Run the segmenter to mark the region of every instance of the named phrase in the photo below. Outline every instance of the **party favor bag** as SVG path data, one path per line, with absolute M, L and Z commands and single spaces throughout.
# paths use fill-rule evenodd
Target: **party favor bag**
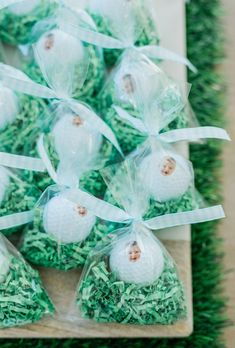
M 123 56 L 115 70 L 111 75 L 99 96 L 100 104 L 100 112 L 104 119 L 114 131 L 122 147 L 124 153 L 127 153 L 135 149 L 137 145 L 143 142 L 145 138 L 145 134 L 143 134 L 143 129 L 137 129 L 140 122 L 146 123 L 161 132 L 167 131 L 171 129 L 185 128 L 197 124 L 197 123 L 188 103 L 187 98 L 190 87 L 186 85 L 185 92 L 181 85 L 169 78 L 159 67 L 154 64 L 145 56 L 141 54 L 137 55 L 132 51 L 128 51 Z M 132 116 L 131 120 L 120 115 L 113 105 L 120 107 Z
M 44 193 L 38 202 L 34 210 L 33 222 L 25 227 L 25 233 L 22 241 L 21 250 L 26 259 L 35 264 L 65 270 L 76 268 L 83 266 L 89 253 L 96 245 L 112 228 L 112 224 L 106 225 L 103 220 L 98 218 L 95 211 L 86 202 L 83 191 L 70 189 L 55 185 L 48 188 Z
M 135 224 L 128 228 L 113 232 L 117 235 L 108 244 L 99 250 L 94 251 L 89 258 L 77 291 L 77 305 L 80 309 L 82 316 L 86 318 L 93 319 L 99 322 L 146 325 L 155 324 L 172 324 L 181 319 L 185 318 L 187 314 L 184 289 L 177 272 L 176 265 L 164 247 L 151 231 L 141 225 Z
M 102 50 L 90 45 L 84 43 L 75 37 L 64 32 L 60 27 L 60 17 L 57 12 L 52 18 L 38 22 L 32 30 L 31 41 L 34 52 L 33 58 L 23 66 L 23 71 L 35 81 L 42 84 L 51 86 L 58 91 L 63 94 L 67 93 L 77 99 L 92 103 L 94 98 L 102 85 L 105 73 L 103 62 Z M 79 19 L 85 26 L 94 28 L 95 24 L 86 12 L 81 10 L 76 12 Z
M 88 258 L 86 265 L 77 290 L 76 303 L 72 303 L 68 316 L 73 321 L 79 320 L 81 316 L 101 322 L 110 322 L 145 325 L 152 324 L 172 324 L 187 316 L 186 301 L 182 283 L 177 272 L 176 266 L 164 247 L 153 234 L 150 230 L 155 230 L 192 223 L 211 220 L 223 217 L 224 213 L 220 206 L 208 208 L 197 209 L 193 211 L 169 214 L 148 219 L 143 218 L 148 208 L 148 193 L 138 177 L 138 173 L 133 168 L 133 164 L 126 162 L 124 171 L 118 178 L 110 175 L 110 169 L 102 171 L 111 192 L 120 207 L 124 208 L 126 215 L 122 212 L 122 220 L 118 212 L 112 217 L 108 207 L 106 211 L 109 215 L 109 220 L 123 222 L 126 227 L 112 231 L 108 238 L 102 240 Z
M 71 107 L 63 103 L 55 103 L 54 107 L 52 107 L 50 116 L 47 120 L 42 122 L 42 128 L 43 132 L 40 137 L 38 143 L 38 152 L 45 164 L 54 182 L 71 187 L 83 187 L 88 191 L 98 196 L 102 196 L 106 188 L 98 169 L 102 168 L 109 163 L 112 163 L 121 157 L 118 152 L 109 140 L 102 134 L 92 117 L 99 118 L 86 104 L 75 104 Z
M 48 295 L 43 287 L 41 280 L 37 271 L 33 270 L 29 264 L 25 262 L 21 255 L 16 250 L 10 242 L 0 234 L 0 295 L 1 299 L 0 308 L 0 328 L 6 328 L 28 324 L 36 322 L 46 315 L 53 315 L 54 311 L 54 307 Z

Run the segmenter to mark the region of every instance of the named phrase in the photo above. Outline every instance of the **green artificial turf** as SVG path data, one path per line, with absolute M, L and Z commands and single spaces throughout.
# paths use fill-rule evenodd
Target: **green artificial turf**
M 201 224 L 193 227 L 192 253 L 193 265 L 194 328 L 194 332 L 189 338 L 173 339 L 137 339 L 133 340 L 121 339 L 116 340 L 112 339 L 105 340 L 101 339 L 91 340 L 36 340 L 0 340 L 1 348 L 29 348 L 33 346 L 37 348 L 86 348 L 99 347 L 106 348 L 111 346 L 115 348 L 124 347 L 137 348 L 147 346 L 151 348 L 167 348 L 171 347 L 178 348 L 225 348 L 222 338 L 222 331 L 227 322 L 223 314 L 225 301 L 222 295 L 220 282 L 223 277 L 223 272 L 221 264 L 221 256 L 220 241 L 217 235 L 218 221 Z M 220 126 L 224 124 L 224 93 L 221 78 L 216 71 L 217 65 L 223 57 L 223 47 L 221 35 L 222 31 L 220 24 L 221 9 L 219 0 L 191 0 L 187 6 L 188 52 L 189 57 L 199 70 L 198 75 L 189 74 L 189 80 L 193 85 L 190 100 L 198 118 L 202 125 L 212 124 Z M 191 158 L 194 164 L 196 173 L 196 183 L 199 190 L 210 203 L 220 202 L 221 196 L 220 172 L 222 163 L 220 159 L 221 151 L 221 143 L 211 141 L 204 145 L 192 146 L 191 151 Z

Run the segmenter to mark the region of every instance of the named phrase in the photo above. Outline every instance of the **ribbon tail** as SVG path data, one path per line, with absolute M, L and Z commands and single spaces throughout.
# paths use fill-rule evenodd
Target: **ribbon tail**
M 40 172 L 45 172 L 45 167 L 41 159 L 33 158 L 34 157 L 21 156 L 0 152 L 0 165 L 3 166 L 10 168 L 20 169 L 33 171 Z
M 147 133 L 147 131 L 142 120 L 139 119 L 130 115 L 130 114 L 120 107 L 115 105 L 111 106 L 113 107 L 121 119 L 122 119 L 128 122 L 136 129 L 142 133 Z
M 131 221 L 131 219 L 130 215 L 123 210 L 113 205 L 93 196 L 90 194 L 79 189 L 76 189 L 72 190 L 68 190 L 65 194 L 67 198 L 76 204 L 82 204 L 91 211 L 98 217 L 106 221 L 121 223 L 126 223 L 130 221 Z
M 155 59 L 168 60 L 180 63 L 188 67 L 192 72 L 197 73 L 197 69 L 196 68 L 187 58 L 169 50 L 163 47 L 154 45 L 147 45 L 149 46 L 138 47 L 137 49 L 151 59 Z
M 23 212 L 18 213 L 0 217 L 0 230 L 8 229 L 20 226 L 26 224 L 27 224 L 32 221 L 33 221 L 34 217 L 34 212 L 32 209 L 31 211 Z
M 123 49 L 126 47 L 125 46 L 122 41 L 119 40 L 92 30 L 81 27 L 80 26 L 70 22 L 65 19 L 67 18 L 64 18 L 60 20 L 60 25 L 61 29 L 70 35 L 75 37 L 79 39 L 84 42 L 103 48 L 110 49 Z
M 50 176 L 55 183 L 58 183 L 58 179 L 57 174 L 49 158 L 44 146 L 44 134 L 41 134 L 41 135 L 38 140 L 37 144 L 37 148 L 39 155 L 42 160 L 42 161 Z
M 166 132 L 159 135 L 160 140 L 164 141 L 165 142 L 172 143 L 180 141 L 196 141 L 200 139 L 217 139 L 230 141 L 231 140 L 226 130 L 216 127 L 196 127 L 194 128 L 188 128 L 178 129 Z
M 15 68 L 5 64 L 0 63 L 0 76 L 1 82 L 4 86 L 9 88 L 15 91 L 26 94 L 32 96 L 39 97 L 47 99 L 51 99 L 56 98 L 56 95 L 53 90 L 45 86 L 43 86 L 37 83 L 32 80 L 25 74 L 21 71 Z
M 219 206 L 215 206 L 207 208 L 198 209 L 191 211 L 172 214 L 168 214 L 151 219 L 144 222 L 145 226 L 153 230 L 157 230 L 167 228 L 179 226 L 199 223 L 211 221 L 221 219 L 225 217 L 224 211 L 221 205 L 217 205 Z

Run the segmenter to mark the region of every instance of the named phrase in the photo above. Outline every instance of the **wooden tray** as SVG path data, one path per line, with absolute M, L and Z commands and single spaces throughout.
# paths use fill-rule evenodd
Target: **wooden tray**
M 114 324 L 100 324 L 82 319 L 78 323 L 74 324 L 62 318 L 45 319 L 36 324 L 22 327 L 3 330 L 0 331 L 0 338 L 64 338 L 127 337 L 185 337 L 191 334 L 193 327 L 192 304 L 191 263 L 190 226 L 182 227 L 161 231 L 157 233 L 160 238 L 176 262 L 182 280 L 186 290 L 188 309 L 188 320 L 180 321 L 175 325 L 167 326 L 156 325 L 144 327 L 139 326 Z M 185 15 L 184 0 L 147 0 L 155 13 L 162 46 L 169 48 L 180 54 L 185 54 Z M 39 268 L 43 281 L 59 312 L 64 312 L 70 304 L 71 300 L 74 296 L 80 273 L 79 271 L 73 271 L 65 272 L 42 268 Z M 184 67 L 175 63 L 164 63 L 165 70 L 173 77 L 182 82 L 186 82 L 186 72 Z M 187 156 L 188 149 L 186 145 L 180 145 L 180 151 Z

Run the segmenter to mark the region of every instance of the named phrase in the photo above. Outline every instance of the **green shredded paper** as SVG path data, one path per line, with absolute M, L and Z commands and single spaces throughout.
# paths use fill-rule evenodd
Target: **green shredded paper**
M 17 257 L 11 256 L 10 269 L 3 282 L 0 282 L 0 328 L 7 328 L 37 322 L 45 315 L 52 315 L 54 312 L 54 307 L 46 292 L 43 288 L 38 272 L 34 270 L 26 263 Z
M 16 173 L 15 178 L 11 178 L 10 183 L 5 192 L 3 201 L 1 202 L 0 209 L 0 216 L 3 216 L 12 214 L 33 209 L 40 195 L 40 191 L 32 184 L 34 181 L 34 177 L 32 173 L 26 172 L 28 174 L 19 176 L 18 178 Z M 6 235 L 22 230 L 22 227 L 18 227 L 16 228 L 3 230 L 2 233 Z
M 41 0 L 41 4 L 34 9 L 29 13 L 25 15 L 16 15 L 10 12 L 7 8 L 0 11 L 0 38 L 4 42 L 11 45 L 26 44 L 30 41 L 31 37 L 32 28 L 38 21 L 43 19 L 51 15 L 56 8 L 56 4 L 50 1 L 46 0 Z
M 146 325 L 159 324 L 168 325 L 172 324 L 181 319 L 185 318 L 187 314 L 185 304 L 185 297 L 183 287 L 179 279 L 173 262 L 167 258 L 165 262 L 164 270 L 159 279 L 152 284 L 147 286 L 143 286 L 126 283 L 117 279 L 115 274 L 111 273 L 106 262 L 101 260 L 95 261 L 91 264 L 78 289 L 77 298 L 77 304 L 81 312 L 83 317 L 93 319 L 98 322 Z
M 38 208 L 35 212 L 34 222 L 25 228 L 25 231 L 21 251 L 27 260 L 37 265 L 54 268 L 62 270 L 68 270 L 81 267 L 85 264 L 87 257 L 101 239 L 114 229 L 114 224 L 106 224 L 98 219 L 95 225 L 86 239 L 78 243 L 72 243 L 64 244 L 58 241 L 52 236 L 45 232 L 43 225 L 42 211 Z M 79 232 L 79 225 L 78 227 L 78 234 Z

